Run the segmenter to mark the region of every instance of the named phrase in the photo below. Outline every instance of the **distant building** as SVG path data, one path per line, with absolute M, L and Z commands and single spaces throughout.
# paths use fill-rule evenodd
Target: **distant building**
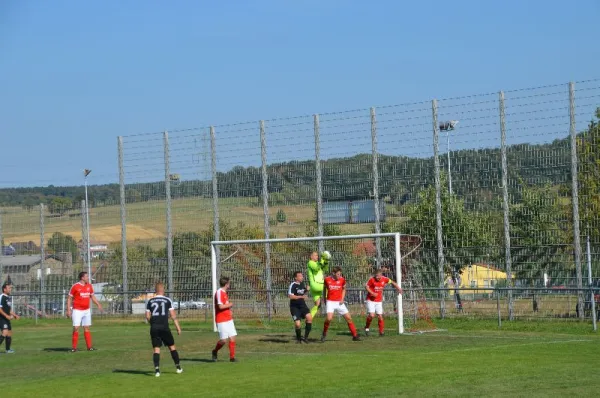
M 10 246 L 2 246 L 1 251 L 1 255 L 6 256 L 11 256 L 16 254 L 16 250 L 12 244 L 8 245 Z
M 16 290 L 25 291 L 30 290 L 31 283 L 40 279 L 43 271 L 46 275 L 59 275 L 72 277 L 73 271 L 72 254 L 68 253 L 59 253 L 55 255 L 49 255 L 45 257 L 43 270 L 40 268 L 41 258 L 40 254 L 34 255 L 15 255 L 2 258 L 1 266 L 3 275 L 10 275 L 12 283 Z
M 354 201 L 336 201 L 323 203 L 323 224 L 343 224 L 366 223 L 371 223 L 375 222 L 375 214 L 376 204 L 375 200 L 358 200 Z M 386 217 L 385 207 L 385 203 L 381 198 L 379 201 L 379 214 L 381 222 L 385 221 Z
M 90 255 L 92 259 L 97 259 L 102 257 L 106 255 L 108 251 L 108 243 L 96 241 L 90 241 Z M 86 248 L 82 239 L 77 244 L 81 254 L 81 258 L 85 258 L 87 247 Z
M 487 264 L 473 264 L 464 268 L 458 279 L 458 284 L 461 289 L 461 294 L 492 294 L 498 282 L 507 280 L 507 273 Z M 445 282 L 449 289 L 449 294 L 454 294 L 454 282 L 450 276 L 447 276 Z M 469 290 L 469 288 L 474 289 L 478 290 Z
M 29 241 L 27 242 L 14 242 L 9 245 L 9 247 L 13 247 L 14 251 L 14 255 L 39 255 L 41 251 L 39 246 L 33 241 Z

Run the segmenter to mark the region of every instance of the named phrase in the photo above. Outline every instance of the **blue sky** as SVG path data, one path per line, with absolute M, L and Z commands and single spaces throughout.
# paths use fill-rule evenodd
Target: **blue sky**
M 136 1 L 29 1 L 0 1 L 0 133 L 1 139 L 0 186 L 81 185 L 83 167 L 92 168 L 90 183 L 118 182 L 116 136 L 194 127 L 396 104 L 581 80 L 599 78 L 600 3 L 596 0 L 560 1 L 360 1 Z

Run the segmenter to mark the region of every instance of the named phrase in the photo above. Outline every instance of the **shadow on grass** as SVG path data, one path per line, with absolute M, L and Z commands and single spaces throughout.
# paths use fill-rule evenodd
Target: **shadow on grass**
M 54 347 L 50 348 L 44 348 L 43 351 L 46 352 L 70 352 L 71 350 L 70 348 L 60 347 Z
M 154 372 L 150 371 L 133 370 L 123 369 L 115 369 L 114 368 L 113 373 L 121 373 L 138 375 L 153 376 L 154 376 Z
M 285 338 L 274 336 L 266 336 L 263 338 L 259 339 L 260 342 L 278 343 L 287 344 L 285 343 L 289 343 L 292 341 L 287 335 Z
M 202 358 L 182 358 L 179 360 L 183 361 L 196 362 L 210 363 L 212 363 L 214 362 L 210 359 Z

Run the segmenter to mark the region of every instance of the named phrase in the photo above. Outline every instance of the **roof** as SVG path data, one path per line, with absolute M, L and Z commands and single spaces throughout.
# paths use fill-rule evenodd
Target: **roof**
M 3 256 L 1 260 L 2 266 L 30 266 L 40 262 L 41 260 L 41 255 L 16 255 L 12 256 Z

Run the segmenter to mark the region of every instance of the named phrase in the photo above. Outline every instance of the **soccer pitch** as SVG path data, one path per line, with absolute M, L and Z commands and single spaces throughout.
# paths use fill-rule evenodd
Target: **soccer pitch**
M 291 322 L 265 326 L 238 323 L 237 363 L 229 363 L 227 347 L 221 349 L 219 363 L 210 363 L 210 352 L 217 338 L 209 324 L 183 321 L 183 335 L 175 337 L 184 373 L 177 375 L 168 351 L 163 349 L 161 357 L 161 378 L 154 377 L 148 326 L 141 321 L 99 320 L 93 327 L 95 352 L 69 353 L 71 329 L 67 320 L 44 321 L 36 326 L 27 320 L 13 322 L 13 354 L 0 354 L 0 372 L 3 378 L 2 394 L 8 396 L 139 396 L 255 396 L 259 397 L 308 396 L 552 396 L 560 395 L 597 396 L 600 385 L 600 339 L 587 324 L 560 322 L 531 323 L 525 322 L 504 323 L 502 331 L 494 330 L 494 322 L 471 320 L 436 320 L 436 324 L 445 331 L 415 335 L 395 335 L 393 321 L 386 322 L 387 336 L 365 338 L 359 342 L 352 342 L 344 322 L 333 321 L 326 343 L 317 342 L 323 324 L 319 318 L 313 329 L 311 345 L 295 345 Z M 357 327 L 362 326 L 363 319 L 356 319 Z

